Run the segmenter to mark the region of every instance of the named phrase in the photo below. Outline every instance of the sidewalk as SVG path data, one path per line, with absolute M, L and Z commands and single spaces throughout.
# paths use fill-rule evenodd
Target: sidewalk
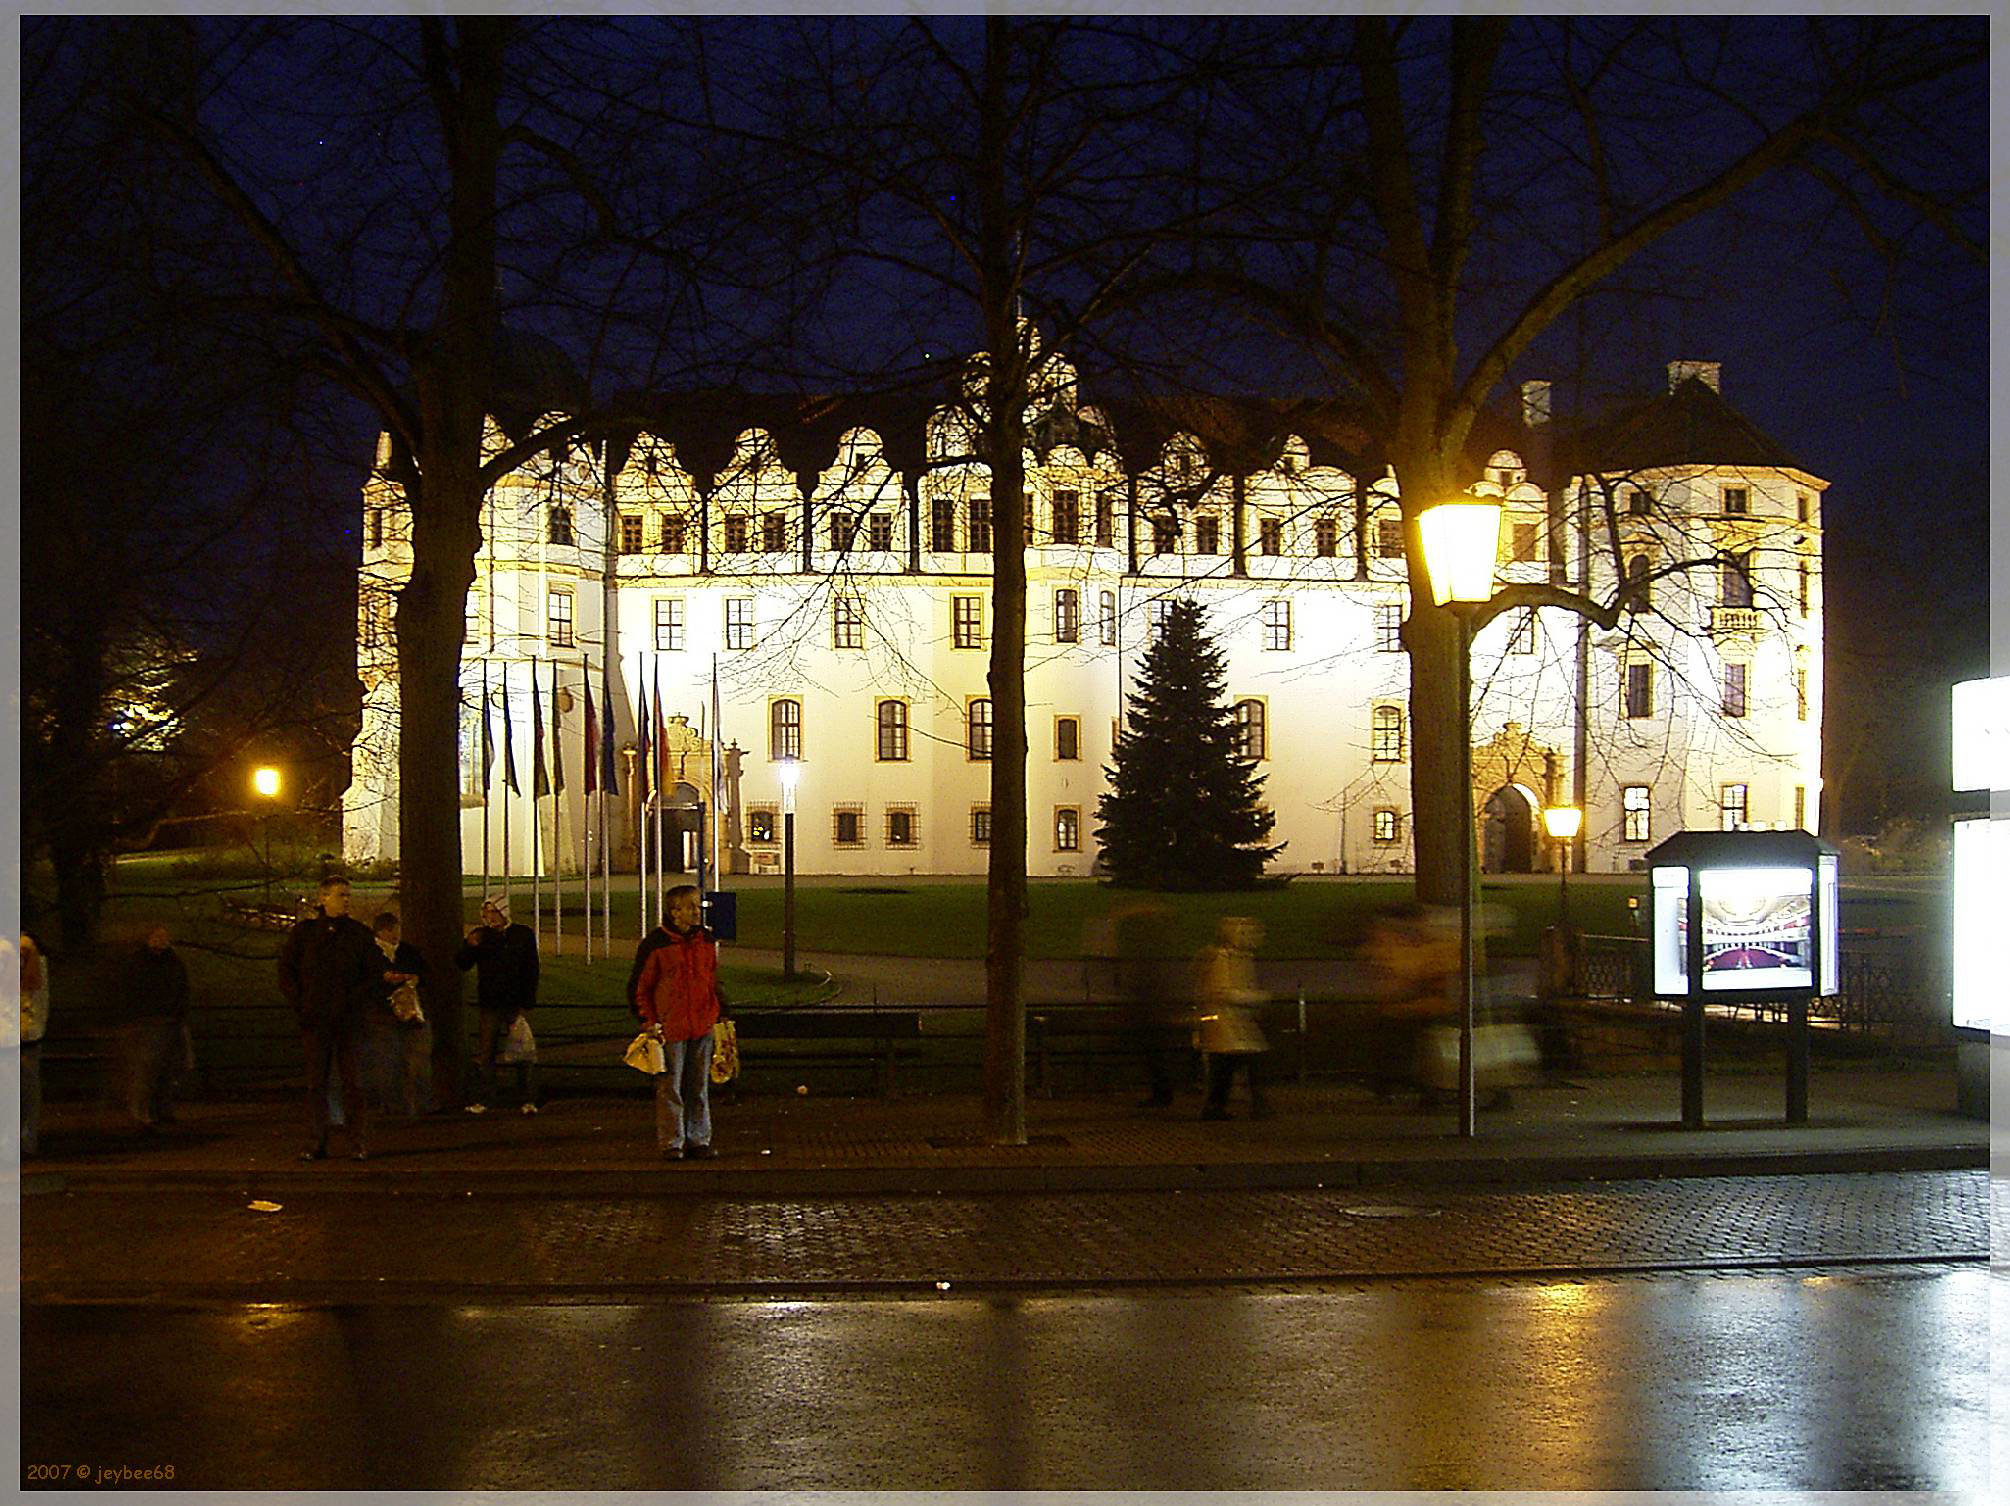
M 1170 1109 L 1138 1109 L 1129 1094 L 1028 1101 L 1028 1145 L 1005 1148 L 983 1144 L 975 1094 L 879 1097 L 749 1096 L 715 1101 L 715 1159 L 669 1164 L 655 1154 L 648 1097 L 554 1098 L 537 1117 L 502 1112 L 377 1119 L 371 1131 L 372 1160 L 352 1163 L 338 1130 L 327 1162 L 300 1164 L 301 1111 L 296 1098 L 183 1105 L 179 1123 L 145 1138 L 100 1104 L 45 1104 L 41 1156 L 24 1166 L 24 1192 L 186 1184 L 301 1193 L 321 1188 L 540 1195 L 675 1194 L 751 1197 L 813 1194 L 1305 1187 L 1440 1182 L 1527 1184 L 1570 1180 L 1974 1168 L 1988 1165 L 1988 1125 L 1956 1116 L 1952 1072 L 1832 1070 L 1814 1074 L 1808 1126 L 1784 1126 L 1778 1074 L 1723 1074 L 1706 1082 L 1706 1130 L 1679 1129 L 1679 1083 L 1673 1075 L 1590 1078 L 1516 1090 L 1511 1106 L 1481 1110 L 1476 1139 L 1457 1139 L 1455 1109 L 1380 1102 L 1356 1084 L 1277 1085 L 1274 1119 L 1202 1123 L 1191 1094 Z

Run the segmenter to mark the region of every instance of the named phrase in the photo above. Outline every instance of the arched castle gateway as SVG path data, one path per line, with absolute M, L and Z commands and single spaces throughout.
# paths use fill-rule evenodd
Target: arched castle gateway
M 585 822 L 583 680 L 614 727 L 623 797 L 607 809 L 617 865 L 635 860 L 637 710 L 663 722 L 682 782 L 706 805 L 714 740 L 729 770 L 722 810 L 679 814 L 679 829 L 715 823 L 730 872 L 779 869 L 782 759 L 799 759 L 797 858 L 801 872 L 982 874 L 990 835 L 988 658 L 993 517 L 986 467 L 970 459 L 968 410 L 949 392 L 935 405 L 715 394 L 664 400 L 621 439 L 538 459 L 493 488 L 467 616 L 462 753 L 464 855 L 478 868 L 484 820 L 480 708 L 486 684 L 495 738 L 507 704 L 523 793 L 510 798 L 511 869 L 528 871 L 533 664 L 543 725 L 564 736 L 565 791 L 540 803 L 543 860 L 577 871 Z M 1397 488 L 1372 436 L 1331 404 L 1203 399 L 1084 405 L 1066 364 L 1049 358 L 1028 466 L 1030 873 L 1086 876 L 1096 864 L 1095 810 L 1125 689 L 1168 601 L 1194 598 L 1226 656 L 1230 695 L 1291 872 L 1407 872 L 1411 867 L 1408 664 L 1398 637 L 1408 598 Z M 1489 868 L 1551 867 L 1538 808 L 1558 799 L 1584 804 L 1586 867 L 1623 872 L 1655 842 L 1684 827 L 1816 827 L 1821 713 L 1820 481 L 1724 402 L 1712 363 L 1673 364 L 1666 393 L 1569 433 L 1551 425 L 1547 384 L 1525 384 L 1519 413 L 1486 433 L 1471 487 L 1504 502 L 1500 579 L 1586 586 L 1606 599 L 1625 570 L 1644 610 L 1605 632 L 1557 608 L 1496 618 L 1474 640 L 1475 817 Z M 391 597 L 409 571 L 409 519 L 381 464 L 366 486 L 359 664 L 366 701 L 344 813 L 351 858 L 396 855 L 395 658 L 389 639 Z M 501 867 L 501 751 L 486 801 L 492 867 Z

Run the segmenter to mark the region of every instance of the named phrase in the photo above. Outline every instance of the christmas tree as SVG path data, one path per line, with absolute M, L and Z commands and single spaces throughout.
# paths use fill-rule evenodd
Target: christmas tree
M 1171 890 L 1250 887 L 1282 846 L 1263 846 L 1275 819 L 1260 806 L 1255 759 L 1242 756 L 1233 710 L 1225 704 L 1223 655 L 1203 633 L 1201 608 L 1189 601 L 1170 602 L 1161 631 L 1143 659 L 1136 690 L 1128 698 L 1127 728 L 1116 740 L 1108 790 L 1098 803 L 1102 858 L 1113 881 L 1121 885 Z

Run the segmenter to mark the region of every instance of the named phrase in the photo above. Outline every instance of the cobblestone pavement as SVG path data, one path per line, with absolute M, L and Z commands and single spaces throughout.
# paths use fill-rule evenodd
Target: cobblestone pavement
M 526 1300 L 681 1294 L 1012 1288 L 1325 1281 L 1398 1276 L 1628 1271 L 1986 1259 L 1989 1249 L 1989 1180 L 1980 1172 L 1669 1179 L 1489 1191 L 1446 1188 L 1010 1194 L 763 1199 L 310 1193 L 258 1212 L 240 1194 L 203 1190 L 162 1193 L 62 1192 L 22 1202 L 22 1293 L 26 1302 L 185 1300 L 416 1300 L 463 1292 Z

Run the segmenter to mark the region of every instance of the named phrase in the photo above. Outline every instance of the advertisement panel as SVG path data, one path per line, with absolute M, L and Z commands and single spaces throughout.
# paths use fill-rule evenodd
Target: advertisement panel
M 1699 882 L 1702 913 L 1703 988 L 1705 992 L 1810 989 L 1814 980 L 1812 874 L 1806 868 L 1714 868 L 1701 871 Z

